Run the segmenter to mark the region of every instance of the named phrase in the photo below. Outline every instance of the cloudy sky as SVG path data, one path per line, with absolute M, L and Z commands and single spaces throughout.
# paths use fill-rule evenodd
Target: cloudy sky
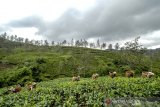
M 22 37 L 32 39 L 45 39 L 57 41 L 62 41 L 65 39 L 67 40 L 84 38 L 92 42 L 98 39 L 102 42 L 111 43 L 115 43 L 117 42 L 122 43 L 125 41 L 131 40 L 139 36 L 141 37 L 140 42 L 146 47 L 153 48 L 160 47 L 160 0 L 0 0 L 1 5 L 0 8 L 0 33 L 6 32 L 9 34 L 15 34 Z

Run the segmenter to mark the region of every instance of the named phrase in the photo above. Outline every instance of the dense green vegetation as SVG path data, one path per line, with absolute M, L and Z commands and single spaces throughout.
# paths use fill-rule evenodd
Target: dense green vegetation
M 160 51 L 153 50 L 149 50 L 142 48 L 138 43 L 136 38 L 134 42 L 127 42 L 123 48 L 115 50 L 114 49 L 104 50 L 91 49 L 83 47 L 53 45 L 55 46 L 27 44 L 22 42 L 12 41 L 5 39 L 0 37 L 0 102 L 0 106 L 22 106 L 26 107 L 35 106 L 64 106 L 68 107 L 73 106 L 96 106 L 96 107 L 104 105 L 104 101 L 107 97 L 113 100 L 116 98 L 132 98 L 147 97 L 151 98 L 160 96 L 160 77 Z M 11 94 L 6 93 L 9 87 L 16 84 L 20 84 L 23 88 L 21 92 L 15 94 Z M 34 90 L 29 92 L 24 85 L 30 81 L 34 81 L 38 83 L 37 88 Z M 142 71 L 151 71 L 155 73 L 155 76 L 152 78 L 140 78 Z M 124 76 L 126 70 L 134 70 L 135 74 L 135 78 L 128 78 L 124 77 Z M 119 76 L 113 79 L 107 76 L 109 72 L 113 72 L 111 71 L 116 71 Z M 70 77 L 80 75 L 82 79 L 77 82 L 72 82 Z M 98 73 L 101 77 L 94 81 L 90 78 L 93 73 Z M 158 103 L 144 102 L 144 101 L 140 104 L 148 105 L 157 107 Z
M 99 107 L 104 106 L 105 102 L 107 98 L 111 99 L 112 101 L 117 98 L 126 98 L 126 100 L 130 98 L 134 98 L 138 101 L 128 102 L 124 103 L 129 106 L 133 105 L 137 107 L 141 107 L 142 105 L 146 107 L 156 107 L 160 104 L 157 102 L 150 102 L 145 100 L 141 100 L 137 98 L 156 98 L 160 96 L 160 78 L 154 78 L 150 79 L 146 78 L 132 78 L 118 77 L 111 79 L 113 78 L 107 77 L 101 77 L 96 80 L 92 80 L 91 78 L 84 78 L 77 82 L 73 82 L 72 83 L 71 78 L 61 78 L 49 81 L 43 82 L 38 83 L 36 89 L 32 91 L 29 91 L 25 88 L 23 88 L 21 92 L 17 94 L 10 94 L 1 96 L 0 102 L 0 106 L 6 107 L 10 106 L 31 107 L 31 106 L 38 107 L 57 107 L 59 106 L 70 107 L 72 106 L 77 107 L 81 106 L 86 107 Z M 6 91 L 7 91 L 7 88 L 4 88 L 0 90 L 0 95 Z M 118 105 L 116 103 L 112 105 Z M 138 104 L 135 102 L 139 102 Z
M 40 46 L 10 41 L 5 39 L 1 38 L 0 49 L 0 87 L 3 87 L 20 83 L 22 86 L 28 81 L 34 81 L 38 82 L 48 80 L 54 79 L 60 77 L 71 77 L 74 75 L 79 75 L 82 77 L 91 77 L 92 74 L 97 72 L 102 76 L 107 76 L 109 71 L 117 71 L 118 76 L 124 76 L 125 70 L 134 70 L 136 75 L 136 76 L 140 76 L 142 71 L 153 71 L 156 75 L 157 78 L 160 74 L 160 51 L 153 52 L 147 51 L 142 52 L 138 47 L 137 40 L 133 43 L 127 42 L 125 50 L 101 50 L 85 48 L 81 47 L 58 46 Z

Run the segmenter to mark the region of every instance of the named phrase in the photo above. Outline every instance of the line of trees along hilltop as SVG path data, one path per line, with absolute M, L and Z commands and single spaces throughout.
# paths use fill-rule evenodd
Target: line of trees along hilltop
M 108 46 L 106 42 L 101 43 L 99 39 L 98 39 L 95 44 L 94 42 L 89 43 L 86 39 L 82 39 L 78 40 L 71 39 L 71 41 L 64 40 L 61 42 L 57 42 L 53 41 L 49 42 L 48 40 L 30 40 L 27 38 L 19 37 L 16 35 L 8 35 L 6 32 L 0 35 L 1 40 L 2 42 L 2 38 L 4 40 L 8 40 L 13 42 L 22 43 L 28 45 L 44 46 L 66 46 L 81 47 L 91 48 L 100 49 L 104 49 L 102 50 L 106 49 L 113 50 L 111 49 L 119 50 L 120 48 L 120 47 L 119 43 L 117 43 L 113 46 L 112 44 L 108 44 Z M 22 45 L 21 43 L 20 46 Z

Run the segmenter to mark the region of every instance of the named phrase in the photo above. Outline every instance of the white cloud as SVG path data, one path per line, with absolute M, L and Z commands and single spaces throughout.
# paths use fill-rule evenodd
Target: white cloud
M 29 38 L 31 40 L 32 39 L 36 40 L 40 40 L 47 39 L 40 35 L 35 35 L 35 34 L 38 30 L 39 29 L 32 27 L 28 27 L 30 28 L 11 28 L 10 32 L 6 32 L 10 35 L 17 35 L 18 37 Z
M 86 38 L 84 39 L 91 41 L 95 41 L 98 37 L 102 42 L 113 43 L 117 43 L 115 42 L 123 43 L 126 41 L 134 40 L 133 39 L 138 36 L 141 36 L 140 42 L 147 47 L 159 46 L 160 38 L 160 23 L 159 21 L 160 15 L 158 14 L 160 9 L 160 0 L 140 0 L 142 1 L 136 0 L 125 0 L 121 1 L 115 0 L 0 0 L 1 5 L 0 8 L 0 32 L 6 31 L 17 35 L 26 37 L 28 34 L 33 36 L 28 36 L 28 38 L 37 38 L 37 34 L 42 35 L 50 40 L 63 41 L 64 39 L 71 40 L 72 38 L 77 39 Z
M 95 0 L 0 0 L 0 5 L 1 3 L 0 10 L 0 24 L 5 23 L 11 20 L 20 19 L 24 17 L 26 17 L 34 15 L 40 16 L 44 18 L 46 20 L 50 20 L 48 21 L 54 20 L 61 16 L 64 12 L 65 11 L 70 8 L 75 8 L 81 11 L 85 11 L 87 9 L 91 6 L 94 5 Z
M 156 31 L 155 31 L 151 33 L 145 34 L 147 35 L 142 35 L 142 38 L 140 40 L 141 43 L 145 46 L 149 48 L 155 48 L 160 46 L 160 30 Z

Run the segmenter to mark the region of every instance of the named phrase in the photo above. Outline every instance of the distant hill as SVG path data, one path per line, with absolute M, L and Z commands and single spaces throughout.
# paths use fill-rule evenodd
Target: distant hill
M 125 70 L 134 70 L 136 75 L 136 76 L 140 76 L 142 71 L 153 71 L 156 75 L 156 76 L 160 75 L 160 55 L 159 51 L 155 50 L 147 50 L 147 54 L 141 54 L 129 53 L 126 51 L 116 50 L 103 50 L 91 49 L 82 47 L 64 46 L 40 46 L 12 41 L 7 40 L 0 37 L 0 87 L 2 87 L 19 83 L 19 84 L 24 85 L 28 81 L 44 81 L 61 77 L 70 77 L 75 75 L 79 75 L 82 77 L 91 77 L 92 73 L 97 73 L 102 76 L 106 76 L 109 72 L 116 71 L 119 76 L 124 76 Z M 151 51 L 153 54 L 151 58 L 150 55 Z

